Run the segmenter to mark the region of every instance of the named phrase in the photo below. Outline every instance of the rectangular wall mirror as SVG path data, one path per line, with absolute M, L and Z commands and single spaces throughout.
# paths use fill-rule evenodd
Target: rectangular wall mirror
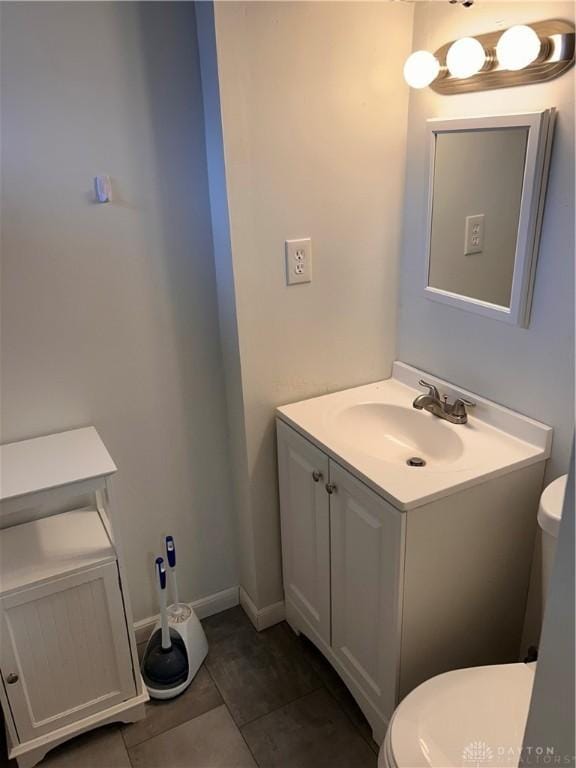
M 430 299 L 525 327 L 528 323 L 556 111 L 550 109 L 534 113 L 445 120 L 433 119 L 427 121 L 430 137 L 430 167 L 425 294 Z

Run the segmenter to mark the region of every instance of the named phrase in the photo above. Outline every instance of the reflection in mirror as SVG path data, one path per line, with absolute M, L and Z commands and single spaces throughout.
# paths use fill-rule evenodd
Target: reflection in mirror
M 547 177 L 555 110 L 519 115 L 428 121 L 431 132 L 431 163 L 426 291 L 429 298 L 517 324 L 527 325 L 538 240 Z
M 437 136 L 433 196 L 433 210 L 428 285 L 509 308 L 510 304 L 528 133 L 527 127 L 505 129 L 444 133 Z

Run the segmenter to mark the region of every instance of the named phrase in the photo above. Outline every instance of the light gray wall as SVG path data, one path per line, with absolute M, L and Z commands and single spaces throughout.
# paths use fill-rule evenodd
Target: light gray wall
M 211 213 L 222 352 L 225 375 L 231 469 L 234 490 L 232 499 L 237 529 L 237 547 L 240 582 L 249 595 L 257 593 L 254 531 L 251 518 L 249 476 L 238 326 L 236 292 L 232 251 L 222 127 L 215 25 L 213 2 L 196 2 L 197 33 L 200 58 Z
M 2 142 L 2 441 L 8 441 L 89 424 L 96 425 L 120 469 L 113 483 L 126 554 L 136 620 L 156 612 L 149 565 L 163 531 L 177 536 L 183 598 L 197 598 L 237 584 L 234 531 L 231 519 L 223 373 L 220 351 L 198 56 L 192 3 L 6 3 L 1 6 Z M 100 172 L 113 175 L 114 201 L 106 206 L 92 203 L 91 178 Z
M 241 574 L 241 582 L 259 609 L 282 599 L 282 593 L 274 418 L 274 406 L 388 376 L 395 355 L 397 272 L 399 254 L 408 91 L 400 74 L 410 49 L 413 8 L 408 4 L 376 3 L 221 2 L 215 5 L 217 59 L 242 383 L 242 413 L 235 421 L 243 426 L 247 460 L 248 495 L 244 518 L 252 528 L 253 574 Z M 285 283 L 284 240 L 310 236 L 313 242 L 313 283 L 288 288 Z
M 547 477 L 550 481 L 567 470 L 574 416 L 574 69 L 567 75 L 545 84 L 453 96 L 440 96 L 428 88 L 410 93 L 404 222 L 404 244 L 401 268 L 398 357 L 406 362 L 433 373 L 554 427 L 554 442 Z M 530 325 L 526 330 L 425 299 L 420 278 L 425 249 L 428 160 L 428 147 L 425 120 L 432 117 L 473 116 L 542 110 L 554 106 L 559 109 Z M 434 49 L 451 40 L 517 24 L 549 18 L 574 18 L 574 4 L 565 2 L 507 2 L 476 3 L 471 9 L 437 2 L 416 4 L 413 49 Z

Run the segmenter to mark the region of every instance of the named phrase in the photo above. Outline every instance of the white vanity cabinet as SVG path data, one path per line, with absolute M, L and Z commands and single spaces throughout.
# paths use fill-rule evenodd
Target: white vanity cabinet
M 293 630 L 308 637 L 323 653 L 345 682 L 371 725 L 376 742 L 382 742 L 392 712 L 403 697 L 424 680 L 454 668 L 518 661 L 536 520 L 536 512 L 545 462 L 536 463 L 408 509 L 398 509 L 340 462 L 296 428 L 277 417 L 282 547 L 286 617 Z
M 400 638 L 400 593 L 403 545 L 404 516 L 336 463 L 330 460 L 330 539 L 332 624 L 331 647 L 337 658 L 350 677 L 356 678 L 380 712 L 391 714 L 396 704 L 397 666 Z
M 329 478 L 329 461 L 327 456 L 293 430 L 278 421 L 278 440 L 281 507 L 286 512 L 282 514 L 282 544 L 284 587 L 286 598 L 296 607 L 323 642 L 330 644 L 330 552 L 329 497 L 324 486 Z
M 389 718 L 395 706 L 397 698 L 397 662 L 400 628 L 400 591 L 403 545 L 403 515 L 290 427 L 278 419 L 277 424 L 283 567 L 287 617 L 294 629 L 303 631 L 326 652 L 355 694 Z

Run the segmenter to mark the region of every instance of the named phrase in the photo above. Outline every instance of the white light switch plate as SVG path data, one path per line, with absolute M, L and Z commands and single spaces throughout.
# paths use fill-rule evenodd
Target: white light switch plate
M 465 246 L 464 255 L 470 255 L 482 253 L 484 249 L 484 240 L 485 218 L 484 214 L 466 216 L 465 233 Z
M 311 282 L 312 276 L 312 257 L 311 238 L 301 239 L 285 240 L 286 277 L 287 285 L 306 283 Z

